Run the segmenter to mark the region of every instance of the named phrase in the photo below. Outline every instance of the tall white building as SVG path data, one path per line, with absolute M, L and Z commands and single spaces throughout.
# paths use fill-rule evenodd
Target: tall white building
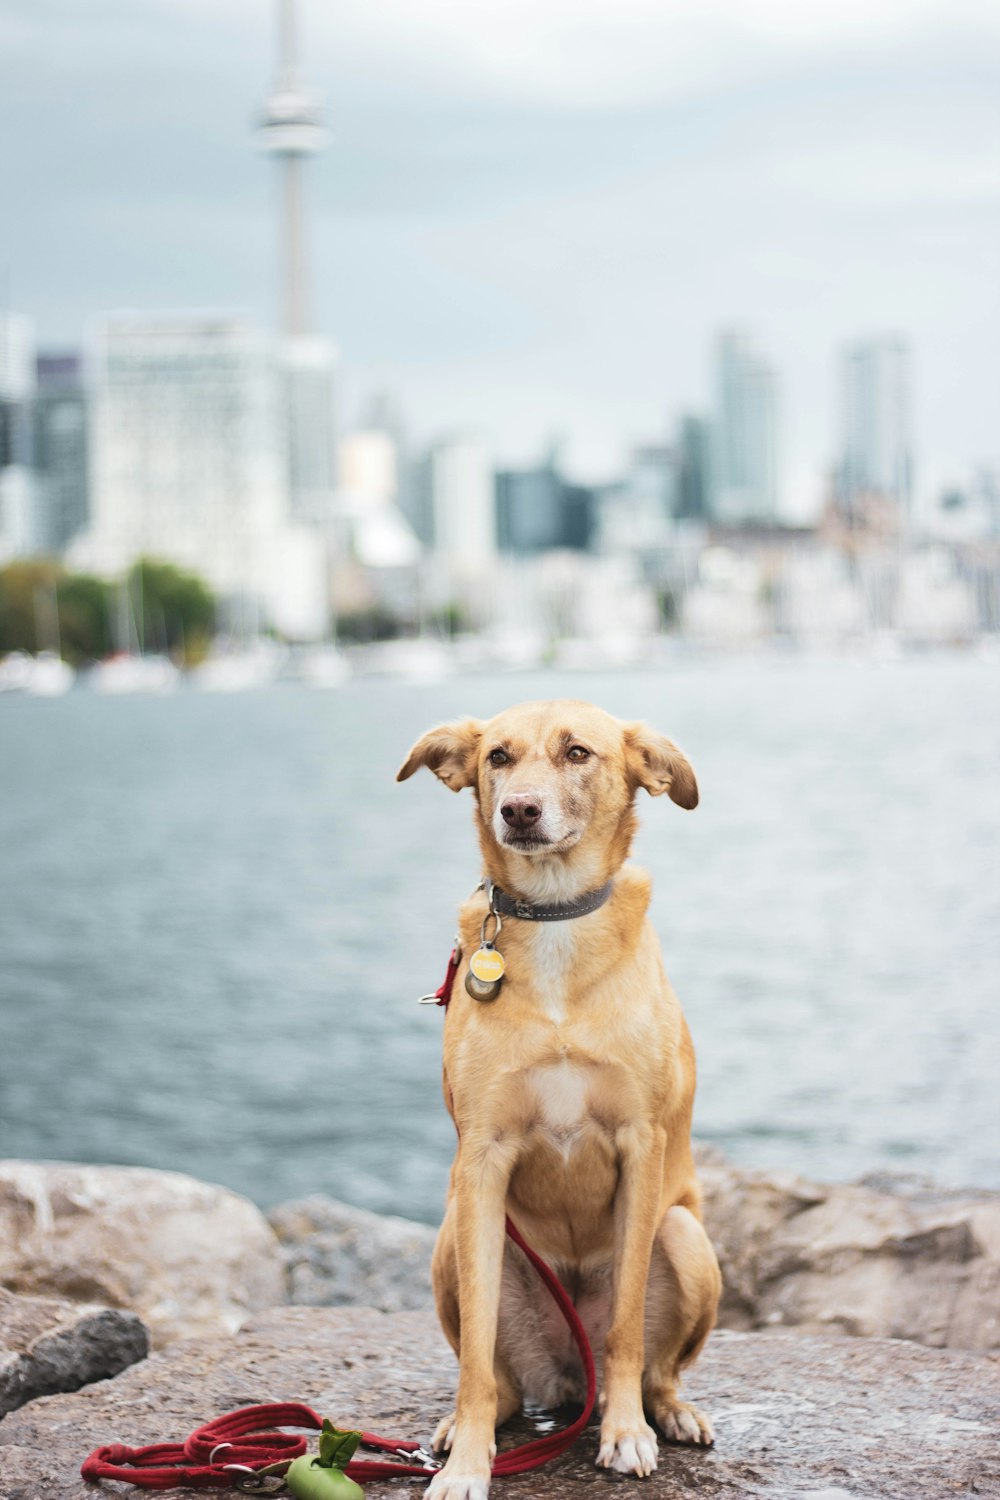
M 373 429 L 360 429 L 347 434 L 340 442 L 338 448 L 338 466 L 340 483 L 345 490 L 360 497 L 372 507 L 387 503 L 395 503 L 399 490 L 399 469 L 397 449 L 389 432 Z
M 274 597 L 274 568 L 289 531 L 285 448 L 280 419 L 280 396 L 271 343 L 240 319 L 230 316 L 155 317 L 129 314 L 108 317 L 93 327 L 87 353 L 91 394 L 90 464 L 91 524 L 72 550 L 73 561 L 113 575 L 142 555 L 156 556 L 196 571 L 222 594 L 254 594 L 265 600 Z
M 37 493 L 33 471 L 33 406 L 36 382 L 36 358 L 34 325 L 30 319 L 21 315 L 0 313 L 0 562 L 8 558 L 27 555 L 40 550 L 44 543 L 37 508 Z
M 779 493 L 776 378 L 773 369 L 756 352 L 747 335 L 730 331 L 721 336 L 716 347 L 714 373 L 715 397 L 715 447 L 711 515 L 714 520 L 730 524 L 777 519 Z
M 435 557 L 456 578 L 472 580 L 489 572 L 497 557 L 497 534 L 494 468 L 488 446 L 478 437 L 467 433 L 442 440 L 429 450 L 422 467 L 423 507 L 430 521 L 429 535 Z
M 887 335 L 860 341 L 843 352 L 841 370 L 841 388 L 839 488 L 841 506 L 851 515 L 861 504 L 874 498 L 894 502 L 903 516 L 909 511 L 912 485 L 912 433 L 910 356 L 908 347 L 898 335 Z

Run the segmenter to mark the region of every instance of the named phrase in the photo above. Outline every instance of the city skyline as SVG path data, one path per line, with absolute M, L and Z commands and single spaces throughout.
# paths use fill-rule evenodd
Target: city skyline
M 321 329 L 344 349 L 344 416 L 380 385 L 397 390 L 420 442 L 452 427 L 488 427 L 501 463 L 532 462 L 550 434 L 565 434 L 568 467 L 591 478 L 606 478 L 632 443 L 657 440 L 680 413 L 710 409 L 710 335 L 732 322 L 748 327 L 782 383 L 783 515 L 815 514 L 837 453 L 836 402 L 840 351 L 858 338 L 898 329 L 913 349 L 917 491 L 924 500 L 996 459 L 996 292 L 986 248 L 997 210 L 985 79 L 1000 29 L 984 7 L 927 5 L 918 21 L 890 5 L 866 38 L 860 8 L 818 6 L 807 38 L 786 6 L 712 7 L 703 22 L 684 5 L 666 23 L 641 4 L 628 7 L 642 34 L 671 61 L 658 82 L 624 27 L 604 28 L 605 56 L 595 45 L 597 23 L 573 30 L 565 5 L 549 0 L 526 30 L 537 57 L 510 39 L 491 61 L 458 12 L 423 0 L 398 20 L 396 51 L 361 18 L 301 7 L 308 75 L 327 99 L 335 145 L 313 173 L 314 276 Z M 180 48 L 157 2 L 130 11 L 107 60 L 86 59 L 125 12 L 107 0 L 89 12 L 71 129 L 48 43 L 56 13 L 71 27 L 73 13 L 61 4 L 25 17 L 0 4 L 0 31 L 11 72 L 5 112 L 23 144 L 0 184 L 13 210 L 6 269 L 8 305 L 37 317 L 42 345 L 75 344 L 87 315 L 128 305 L 166 311 L 195 307 L 246 308 L 256 322 L 273 325 L 273 203 L 249 144 L 254 106 L 272 72 L 272 6 L 238 7 L 216 0 L 194 9 Z M 450 81 L 430 53 L 449 38 Z M 92 90 L 104 90 L 101 110 L 80 108 Z M 845 88 L 854 103 L 847 114 L 835 104 Z M 483 37 L 496 39 L 496 18 L 486 17 Z M 108 68 L 124 87 L 107 95 Z M 559 45 L 572 68 L 555 68 Z M 935 93 L 922 88 L 933 65 Z

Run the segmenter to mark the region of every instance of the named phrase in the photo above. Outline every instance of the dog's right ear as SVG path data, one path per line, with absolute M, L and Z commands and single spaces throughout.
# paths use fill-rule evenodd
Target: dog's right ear
M 470 719 L 440 725 L 426 732 L 415 744 L 397 774 L 396 781 L 404 781 L 422 766 L 427 766 L 443 783 L 456 792 L 476 782 L 476 763 L 483 727 L 482 721 Z

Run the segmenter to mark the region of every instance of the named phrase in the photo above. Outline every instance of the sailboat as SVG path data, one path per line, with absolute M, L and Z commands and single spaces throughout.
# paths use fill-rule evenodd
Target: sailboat
M 62 659 L 56 583 L 51 578 L 46 586 L 40 584 L 35 588 L 33 598 L 36 638 L 41 647 L 35 656 L 27 658 L 28 665 L 23 689 L 32 696 L 51 697 L 62 696 L 72 688 L 76 675 L 74 669 Z
M 115 654 L 94 666 L 89 675 L 90 687 L 104 695 L 146 694 L 161 695 L 176 691 L 180 681 L 180 671 L 165 653 L 144 653 L 141 648 L 127 580 L 122 580 L 119 591 L 118 626 L 117 633 L 119 649 Z
M 239 628 L 224 636 L 217 637 L 207 657 L 189 672 L 191 685 L 201 690 L 218 693 L 240 692 L 267 687 L 275 682 L 284 668 L 287 651 L 281 644 L 261 632 L 259 602 L 255 595 L 249 596 L 250 618 L 248 623 L 248 595 L 242 594 L 239 599 Z

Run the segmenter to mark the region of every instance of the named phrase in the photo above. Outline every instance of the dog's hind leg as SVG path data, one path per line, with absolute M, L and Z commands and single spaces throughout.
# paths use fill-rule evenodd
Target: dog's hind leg
M 696 1358 L 715 1323 L 722 1281 L 714 1251 L 700 1221 L 687 1209 L 676 1205 L 665 1214 L 656 1234 L 648 1281 L 645 1320 L 646 1367 L 643 1378 L 643 1397 L 645 1407 L 664 1436 L 673 1441 L 708 1446 L 715 1440 L 711 1423 L 696 1407 L 678 1398 L 680 1370 Z

